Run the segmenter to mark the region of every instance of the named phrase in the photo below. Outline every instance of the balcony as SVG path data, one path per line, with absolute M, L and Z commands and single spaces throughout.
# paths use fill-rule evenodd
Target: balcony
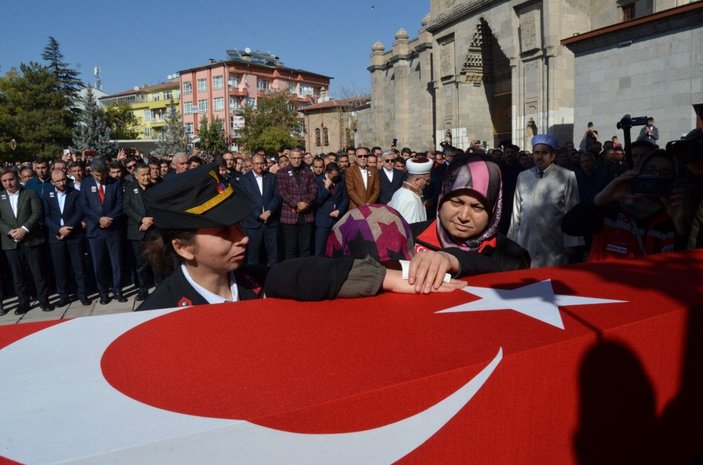
M 230 88 L 228 94 L 230 96 L 235 96 L 244 97 L 249 95 L 248 89 L 244 88 L 245 89 L 234 88 Z

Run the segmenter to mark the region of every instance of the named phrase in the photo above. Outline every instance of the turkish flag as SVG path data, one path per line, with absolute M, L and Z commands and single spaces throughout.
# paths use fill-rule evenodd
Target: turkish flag
M 62 461 L 80 463 L 433 463 L 518 464 L 687 463 L 702 457 L 701 352 L 703 285 L 703 252 L 655 255 L 648 258 L 529 270 L 472 277 L 464 290 L 448 294 L 416 295 L 385 294 L 371 298 L 305 303 L 271 299 L 161 311 L 83 318 L 56 324 L 31 324 L 0 328 L 0 419 L 0 455 L 23 464 Z

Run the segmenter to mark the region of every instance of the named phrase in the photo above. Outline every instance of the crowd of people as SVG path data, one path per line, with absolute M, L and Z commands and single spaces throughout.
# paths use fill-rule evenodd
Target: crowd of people
M 260 149 L 251 154 L 228 152 L 209 157 L 196 147 L 191 154 L 178 153 L 160 158 L 144 156 L 132 149 L 122 149 L 114 159 L 66 151 L 61 158 L 2 166 L 0 170 L 0 229 L 5 273 L 0 274 L 0 297 L 6 298 L 11 286 L 18 299 L 15 314 L 27 313 L 35 297 L 41 310 L 52 312 L 51 289 L 58 294 L 57 306 L 67 306 L 73 298 L 88 306 L 95 290 L 101 304 L 127 300 L 122 288 L 131 281 L 143 309 L 253 297 L 297 289 L 295 278 L 300 273 L 327 289 L 316 298 L 363 295 L 384 290 L 426 292 L 453 289 L 454 278 L 480 273 L 645 255 L 701 246 L 703 242 L 703 181 L 703 137 L 699 129 L 661 149 L 657 144 L 658 134 L 652 118 L 626 152 L 616 136 L 602 143 L 590 122 L 579 148 L 548 135 L 536 135 L 527 151 L 508 142 L 490 150 L 474 142 L 465 150 L 443 143 L 443 149 L 415 152 L 409 148 L 349 147 L 339 152 L 315 155 L 298 148 L 283 149 L 273 157 Z M 389 260 L 408 260 L 401 285 Z M 305 299 L 310 293 L 297 291 L 285 295 Z M 200 294 L 178 294 L 186 287 Z M 340 261 L 340 251 L 355 261 Z M 358 280 L 372 284 L 359 291 Z M 315 281 L 309 270 L 322 272 Z M 386 225 L 396 225 L 389 234 Z

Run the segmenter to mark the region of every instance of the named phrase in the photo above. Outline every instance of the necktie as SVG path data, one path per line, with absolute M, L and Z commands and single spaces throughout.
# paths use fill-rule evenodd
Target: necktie
M 538 173 L 540 178 L 542 178 L 544 173 L 544 171 L 539 171 Z
M 104 200 L 105 194 L 103 184 L 99 184 L 98 194 L 101 205 L 104 204 Z

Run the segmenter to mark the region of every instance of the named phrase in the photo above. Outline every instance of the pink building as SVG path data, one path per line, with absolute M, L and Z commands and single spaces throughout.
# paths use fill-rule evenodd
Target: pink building
M 180 71 L 181 100 L 180 104 L 182 119 L 186 132 L 191 135 L 197 136 L 201 119 L 206 116 L 209 122 L 218 119 L 223 120 L 226 135 L 230 143 L 235 143 L 238 136 L 237 132 L 245 124 L 238 111 L 246 105 L 256 105 L 257 99 L 263 96 L 269 91 L 286 90 L 300 102 L 301 107 L 313 104 L 329 90 L 330 77 L 307 71 L 285 67 L 278 58 L 270 54 L 248 50 L 227 50 L 228 59 L 220 61 L 213 60 L 205 65 Z

